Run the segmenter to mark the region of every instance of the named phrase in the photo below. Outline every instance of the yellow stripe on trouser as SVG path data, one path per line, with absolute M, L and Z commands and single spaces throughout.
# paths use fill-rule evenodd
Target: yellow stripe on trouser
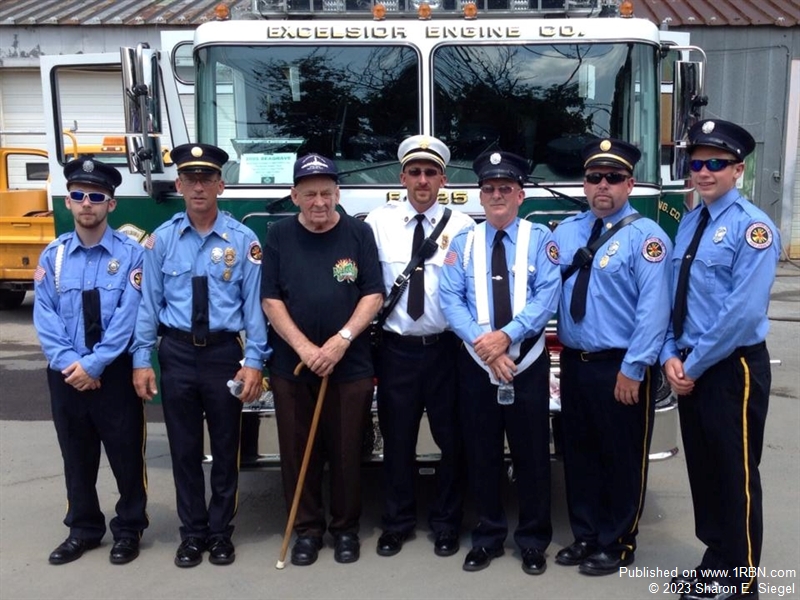
M 750 526 L 751 508 L 750 483 L 749 458 L 748 427 L 748 408 L 750 397 L 750 372 L 749 367 L 744 357 L 740 357 L 740 361 L 743 369 L 744 384 L 742 408 L 742 435 L 743 449 L 744 481 L 746 504 L 746 534 L 748 550 L 748 558 L 747 556 L 748 567 L 753 567 L 751 532 Z M 749 584 L 754 583 L 754 578 L 750 577 Z
M 637 529 L 642 510 L 646 485 L 646 476 L 648 460 L 648 446 L 647 442 L 650 428 L 650 414 L 649 409 L 651 401 L 651 388 L 650 381 L 652 374 L 652 367 L 647 367 L 645 371 L 644 384 L 645 382 L 645 422 L 643 442 L 643 450 L 641 460 L 640 485 L 640 493 L 636 517 L 629 532 L 631 534 Z M 622 558 L 625 558 L 627 552 L 622 552 Z M 618 538 L 618 542 L 622 543 L 622 538 Z M 634 550 L 629 545 L 629 550 Z

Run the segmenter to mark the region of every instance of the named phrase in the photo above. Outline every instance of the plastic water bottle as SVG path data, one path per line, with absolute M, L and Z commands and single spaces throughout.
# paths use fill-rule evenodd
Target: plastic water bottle
M 236 397 L 240 397 L 243 392 L 244 388 L 244 382 L 240 380 L 227 380 L 227 386 L 231 394 Z
M 511 382 L 501 382 L 498 387 L 497 396 L 497 401 L 499 405 L 513 405 L 515 394 L 513 381 Z

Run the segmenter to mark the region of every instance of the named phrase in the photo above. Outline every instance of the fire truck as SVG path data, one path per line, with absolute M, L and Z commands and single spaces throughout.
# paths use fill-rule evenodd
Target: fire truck
M 195 140 L 220 146 L 231 156 L 222 173 L 227 186 L 218 204 L 263 237 L 271 223 L 297 212 L 289 197 L 294 159 L 311 151 L 335 159 L 340 172 L 341 210 L 361 218 L 379 204 L 403 196 L 396 153 L 399 143 L 409 135 L 428 134 L 445 141 L 453 154 L 438 201 L 482 219 L 473 161 L 479 154 L 498 148 L 524 156 L 531 166 L 519 217 L 551 225 L 587 207 L 582 188 L 581 147 L 593 137 L 616 137 L 634 143 L 641 151 L 631 203 L 673 233 L 690 197 L 685 178 L 685 131 L 700 115 L 704 58 L 702 51 L 688 45 L 688 34 L 660 30 L 650 21 L 634 18 L 632 2 L 605 0 L 254 0 L 251 11 L 232 19 L 224 5 L 217 7 L 217 18 L 190 32 L 165 32 L 160 50 L 141 45 L 112 54 L 41 57 L 53 204 L 58 234 L 73 225 L 61 199 L 67 192 L 62 173 L 66 142 L 60 132 L 69 127 L 78 136 L 125 134 L 127 153 L 118 165 L 123 177 L 110 223 L 138 241 L 184 207 L 174 185 L 177 172 L 162 149 Z M 118 114 L 98 131 L 84 130 L 59 93 L 59 80 L 75 73 L 103 72 L 122 79 Z M 261 400 L 246 409 L 243 428 L 243 465 L 276 465 L 279 459 L 267 378 Z M 659 397 L 651 458 L 667 458 L 677 453 L 677 412 L 666 382 Z M 553 451 L 558 454 L 558 342 L 549 335 L 553 365 Z M 381 461 L 381 437 L 376 424 L 365 444 L 365 462 Z M 436 461 L 436 448 L 421 430 L 419 461 Z M 91 98 L 88 93 L 80 105 L 85 114 Z

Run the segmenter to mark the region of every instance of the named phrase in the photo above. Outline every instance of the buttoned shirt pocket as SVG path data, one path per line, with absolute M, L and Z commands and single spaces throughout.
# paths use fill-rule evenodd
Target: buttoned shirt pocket
M 735 253 L 734 248 L 723 244 L 715 244 L 709 248 L 701 248 L 692 267 L 692 279 L 700 281 L 708 293 L 713 293 L 724 289 L 725 282 L 730 281 Z M 694 270 L 697 269 L 696 276 Z
M 58 298 L 59 306 L 59 314 L 67 321 L 74 319 L 79 315 L 82 305 L 81 295 L 82 291 L 82 279 L 78 277 L 65 277 L 62 275 L 59 282 Z
M 243 271 L 241 263 L 230 266 L 220 263 L 210 265 L 208 269 L 209 286 L 209 290 L 230 290 L 232 285 L 238 285 L 243 278 Z
M 127 274 L 120 270 L 113 274 L 104 274 L 98 278 L 97 287 L 100 293 L 102 317 L 102 321 L 104 328 L 107 326 L 120 303 L 122 295 L 125 289 L 127 281 Z
M 628 260 L 621 251 L 617 251 L 614 255 L 600 254 L 599 252 L 592 264 L 592 272 L 589 284 L 589 294 L 593 297 L 604 297 L 618 285 L 619 277 L 625 276 L 621 271 Z
M 192 265 L 189 261 L 166 260 L 162 266 L 162 270 L 164 285 L 164 294 L 166 303 L 176 303 L 180 305 L 185 302 L 186 298 L 190 297 L 192 292 Z

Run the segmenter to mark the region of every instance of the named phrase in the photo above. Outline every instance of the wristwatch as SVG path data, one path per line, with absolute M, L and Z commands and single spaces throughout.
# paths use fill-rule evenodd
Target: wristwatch
M 353 337 L 352 333 L 349 329 L 345 328 L 342 329 L 338 331 L 338 333 L 342 338 L 352 343 Z

